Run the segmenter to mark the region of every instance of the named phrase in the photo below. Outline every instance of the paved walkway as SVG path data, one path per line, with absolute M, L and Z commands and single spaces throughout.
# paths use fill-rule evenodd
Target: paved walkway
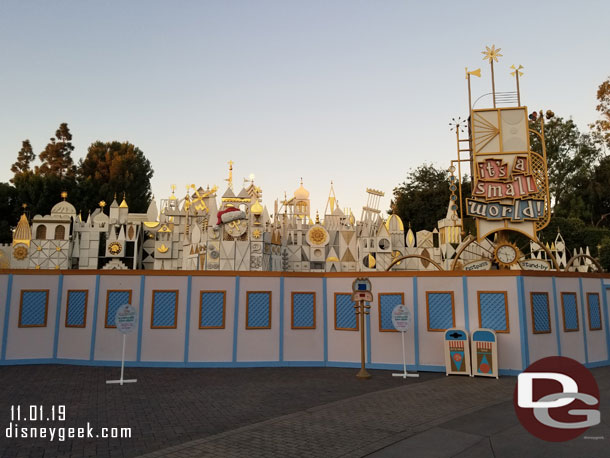
M 372 380 L 357 380 L 353 369 L 309 368 L 205 369 L 126 369 L 126 377 L 138 377 L 138 383 L 121 387 L 105 385 L 105 379 L 115 378 L 119 369 L 68 366 L 0 367 L 0 415 L 2 431 L 8 425 L 11 405 L 66 405 L 67 417 L 64 426 L 77 426 L 88 421 L 97 426 L 128 426 L 132 428 L 132 439 L 79 439 L 63 442 L 34 439 L 0 439 L 0 456 L 13 457 L 135 457 L 328 457 L 477 457 L 608 456 L 610 433 L 610 367 L 592 370 L 600 387 L 602 424 L 590 429 L 585 436 L 566 443 L 549 443 L 538 440 L 521 427 L 514 413 L 511 401 L 516 379 L 504 376 L 498 380 L 422 373 L 420 379 L 399 380 L 386 371 L 374 371 Z M 59 426 L 52 422 L 43 426 Z

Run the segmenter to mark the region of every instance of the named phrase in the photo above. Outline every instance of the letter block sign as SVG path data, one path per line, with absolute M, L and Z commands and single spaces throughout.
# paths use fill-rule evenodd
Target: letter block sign
M 491 329 L 480 328 L 473 331 L 471 339 L 472 369 L 473 376 L 485 376 L 498 378 L 497 340 L 495 331 Z
M 453 328 L 445 330 L 444 339 L 444 344 L 446 375 L 466 375 L 471 376 L 470 351 L 469 339 L 467 331 L 461 328 Z

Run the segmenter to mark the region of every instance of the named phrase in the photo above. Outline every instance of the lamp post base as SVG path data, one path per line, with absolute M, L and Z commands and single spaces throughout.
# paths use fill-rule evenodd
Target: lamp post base
M 363 368 L 361 368 L 359 372 L 355 375 L 359 378 L 362 378 L 367 379 L 373 377 Z

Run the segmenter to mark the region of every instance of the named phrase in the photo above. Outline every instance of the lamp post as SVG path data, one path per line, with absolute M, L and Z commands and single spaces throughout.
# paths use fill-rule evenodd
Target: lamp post
M 356 320 L 360 319 L 361 363 L 360 371 L 356 375 L 357 377 L 366 379 L 371 378 L 365 367 L 365 315 L 369 315 L 371 306 L 365 303 L 368 302 L 372 302 L 373 298 L 371 290 L 371 281 L 367 278 L 356 278 L 352 285 L 353 292 L 352 296 L 352 300 L 355 304 L 354 307 L 356 315 Z

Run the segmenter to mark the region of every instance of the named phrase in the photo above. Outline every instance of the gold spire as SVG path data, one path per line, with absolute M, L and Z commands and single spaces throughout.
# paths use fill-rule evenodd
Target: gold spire
M 26 216 L 24 211 L 20 219 L 13 235 L 13 241 L 12 245 L 14 246 L 21 243 L 30 246 L 31 236 L 31 232 L 29 224 Z
M 233 179 L 232 175 L 233 167 L 233 162 L 231 159 L 229 162 L 228 160 L 229 168 L 229 175 L 227 179 L 224 180 L 228 182 L 228 187 L 232 189 L 233 189 Z
M 262 214 L 264 209 L 257 199 L 251 208 L 251 213 L 254 215 L 260 215 Z
M 64 201 L 65 201 L 68 195 L 69 194 L 65 191 L 62 191 L 64 192 L 60 192 L 62 193 L 60 194 Z
M 126 200 L 126 195 L 124 191 L 123 198 L 123 199 L 120 205 L 118 206 L 121 208 L 128 208 L 128 206 Z
M 106 206 L 106 202 L 103 200 L 101 200 L 98 205 L 99 205 L 100 209 L 101 207 L 103 212 L 103 208 Z

